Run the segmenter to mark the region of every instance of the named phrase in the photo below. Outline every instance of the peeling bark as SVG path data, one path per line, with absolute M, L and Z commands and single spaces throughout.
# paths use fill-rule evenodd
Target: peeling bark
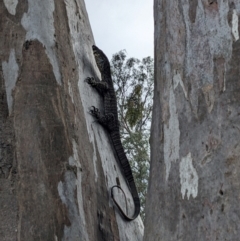
M 34 240 L 54 241 L 61 240 L 116 240 L 142 240 L 143 232 L 143 225 L 140 218 L 130 223 L 126 223 L 115 208 L 111 200 L 109 191 L 111 186 L 115 185 L 117 177 L 128 198 L 128 206 L 133 205 L 132 198 L 109 140 L 108 133 L 99 125 L 93 122 L 93 118 L 88 112 L 90 106 L 95 105 L 101 109 L 102 99 L 84 81 L 85 77 L 92 76 L 98 77 L 98 72 L 92 52 L 91 47 L 94 42 L 85 6 L 83 0 L 69 1 L 46 0 L 40 1 L 11 1 L 5 0 L 0 3 L 1 18 L 0 23 L 0 140 L 0 237 L 1 241 L 25 240 L 29 241 Z
M 240 88 L 239 73 L 240 54 L 239 27 L 240 5 L 239 1 L 213 1 L 203 0 L 189 1 L 183 0 L 175 1 L 155 0 L 154 4 L 155 32 L 155 85 L 153 115 L 151 139 L 151 162 L 150 181 L 146 207 L 145 232 L 145 240 L 179 241 L 194 240 L 202 241 L 211 240 L 239 240 L 240 224 L 239 192 L 240 188 L 239 180 L 240 176 L 240 130 L 240 108 Z

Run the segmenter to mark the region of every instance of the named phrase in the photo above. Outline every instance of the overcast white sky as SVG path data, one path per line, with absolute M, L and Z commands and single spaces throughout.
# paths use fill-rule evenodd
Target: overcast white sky
M 85 0 L 86 6 L 96 45 L 111 59 L 113 54 L 123 49 L 126 49 L 128 57 L 135 57 L 141 59 L 148 56 L 153 56 L 153 0 Z

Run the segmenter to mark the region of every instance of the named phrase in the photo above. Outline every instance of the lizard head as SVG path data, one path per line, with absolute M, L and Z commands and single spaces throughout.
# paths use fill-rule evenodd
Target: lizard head
M 99 48 L 94 45 L 92 47 L 94 56 L 95 58 L 95 60 L 99 69 L 102 74 L 105 73 L 109 73 L 110 71 L 110 64 L 107 57 L 106 56 L 103 52 L 103 51 L 99 49 Z

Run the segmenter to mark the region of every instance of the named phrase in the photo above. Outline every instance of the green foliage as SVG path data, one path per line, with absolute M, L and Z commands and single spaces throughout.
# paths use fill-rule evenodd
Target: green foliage
M 141 213 L 143 220 L 145 216 L 144 210 L 145 208 L 145 200 L 148 182 L 149 170 L 149 148 L 150 126 L 152 110 L 153 86 L 153 60 L 151 57 L 147 57 L 141 60 L 141 61 L 135 58 L 127 58 L 126 52 L 122 50 L 112 56 L 111 64 L 112 76 L 117 97 L 120 128 L 120 132 L 124 148 L 131 165 L 138 190 L 142 206 Z
M 141 119 L 142 118 L 143 108 L 143 104 L 141 101 L 142 90 L 142 86 L 139 84 L 137 84 L 137 85 L 133 87 L 132 93 L 130 97 L 130 98 L 127 99 L 126 114 L 126 120 L 129 124 L 132 129 L 137 123 L 137 121 Z

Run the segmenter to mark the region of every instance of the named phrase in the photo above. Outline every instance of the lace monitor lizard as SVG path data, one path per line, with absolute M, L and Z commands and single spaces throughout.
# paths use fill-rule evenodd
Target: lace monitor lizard
M 135 219 L 139 215 L 140 211 L 140 201 L 134 180 L 129 162 L 124 151 L 120 138 L 120 134 L 119 127 L 117 106 L 116 95 L 114 89 L 113 82 L 111 76 L 110 64 L 105 54 L 97 47 L 93 44 L 92 48 L 96 63 L 100 71 L 102 80 L 100 81 L 95 80 L 93 77 L 89 77 L 85 80 L 88 84 L 94 88 L 103 96 L 104 102 L 104 115 L 100 113 L 96 107 L 92 106 L 90 112 L 94 116 L 98 122 L 108 130 L 112 142 L 123 170 L 125 176 L 129 186 L 134 201 L 135 209 L 133 216 L 129 217 L 122 209 L 114 197 L 113 189 L 117 188 L 121 189 L 125 196 L 123 189 L 118 185 L 116 185 L 111 188 L 111 196 L 115 204 L 118 208 L 120 212 L 126 220 L 130 221 Z

